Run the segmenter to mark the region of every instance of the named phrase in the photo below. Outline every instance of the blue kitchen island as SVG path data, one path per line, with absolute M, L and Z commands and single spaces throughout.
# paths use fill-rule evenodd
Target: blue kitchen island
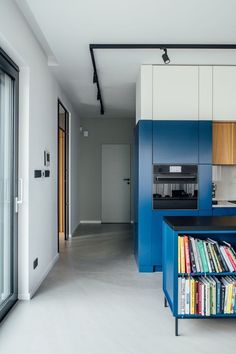
M 201 318 L 229 318 L 236 317 L 236 308 L 230 313 L 226 313 L 223 311 L 219 311 L 214 314 L 186 314 L 180 313 L 180 297 L 179 280 L 186 278 L 196 279 L 200 277 L 209 278 L 212 280 L 212 276 L 216 279 L 228 278 L 236 275 L 236 271 L 218 272 L 198 272 L 182 273 L 179 263 L 180 252 L 178 245 L 178 238 L 188 235 L 190 237 L 202 240 L 211 239 L 213 244 L 215 242 L 222 243 L 225 241 L 231 245 L 236 246 L 236 216 L 213 216 L 211 217 L 165 217 L 163 223 L 163 288 L 165 299 L 165 306 L 169 305 L 169 307 L 175 319 L 175 334 L 178 335 L 178 319 Z

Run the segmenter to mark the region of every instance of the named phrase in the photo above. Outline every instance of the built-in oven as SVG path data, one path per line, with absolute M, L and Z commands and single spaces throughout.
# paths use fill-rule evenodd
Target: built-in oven
M 198 209 L 198 165 L 153 165 L 153 209 Z

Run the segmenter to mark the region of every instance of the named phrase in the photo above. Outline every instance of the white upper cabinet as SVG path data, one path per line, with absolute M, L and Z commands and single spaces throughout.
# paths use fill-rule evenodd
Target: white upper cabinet
M 136 121 L 137 123 L 140 119 L 144 120 L 147 119 L 152 120 L 152 92 L 153 70 L 153 66 L 151 65 L 142 65 L 141 68 L 136 85 Z
M 236 121 L 236 66 L 214 66 L 213 69 L 213 120 L 224 121 L 224 120 L 231 121 Z
M 198 75 L 199 73 L 198 66 L 153 66 L 153 120 L 198 120 L 199 114 L 199 96 Z
M 212 66 L 199 66 L 199 120 L 212 120 L 212 86 L 213 78 L 212 73 L 213 69 Z

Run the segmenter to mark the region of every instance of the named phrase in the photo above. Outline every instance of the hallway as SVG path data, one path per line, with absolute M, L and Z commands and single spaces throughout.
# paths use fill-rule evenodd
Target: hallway
M 163 297 L 161 283 L 161 274 L 157 273 L 149 274 L 138 273 L 132 251 L 132 236 L 130 231 L 113 228 L 110 233 L 106 232 L 85 236 L 75 237 L 65 245 L 61 241 L 61 252 L 60 259 L 40 288 L 31 302 L 18 302 L 15 308 L 1 325 L 0 338 L 0 354 L 78 354 L 136 354 L 173 353 L 173 345 L 175 345 L 175 353 L 187 354 L 191 345 L 192 353 L 208 353 L 212 352 L 218 353 L 222 350 L 226 353 L 232 353 L 235 347 L 235 338 L 232 322 L 227 320 L 217 321 L 212 320 L 196 321 L 185 320 L 180 322 L 180 338 L 174 337 L 174 321 L 170 314 L 169 310 L 163 307 Z M 222 338 L 222 327 L 225 331 Z

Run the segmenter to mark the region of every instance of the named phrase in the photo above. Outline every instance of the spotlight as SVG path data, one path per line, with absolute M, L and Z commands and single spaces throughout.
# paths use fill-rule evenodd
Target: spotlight
M 162 56 L 163 60 L 165 64 L 169 64 L 170 62 L 170 60 L 167 53 L 167 49 L 165 48 L 162 49 L 164 52 Z

